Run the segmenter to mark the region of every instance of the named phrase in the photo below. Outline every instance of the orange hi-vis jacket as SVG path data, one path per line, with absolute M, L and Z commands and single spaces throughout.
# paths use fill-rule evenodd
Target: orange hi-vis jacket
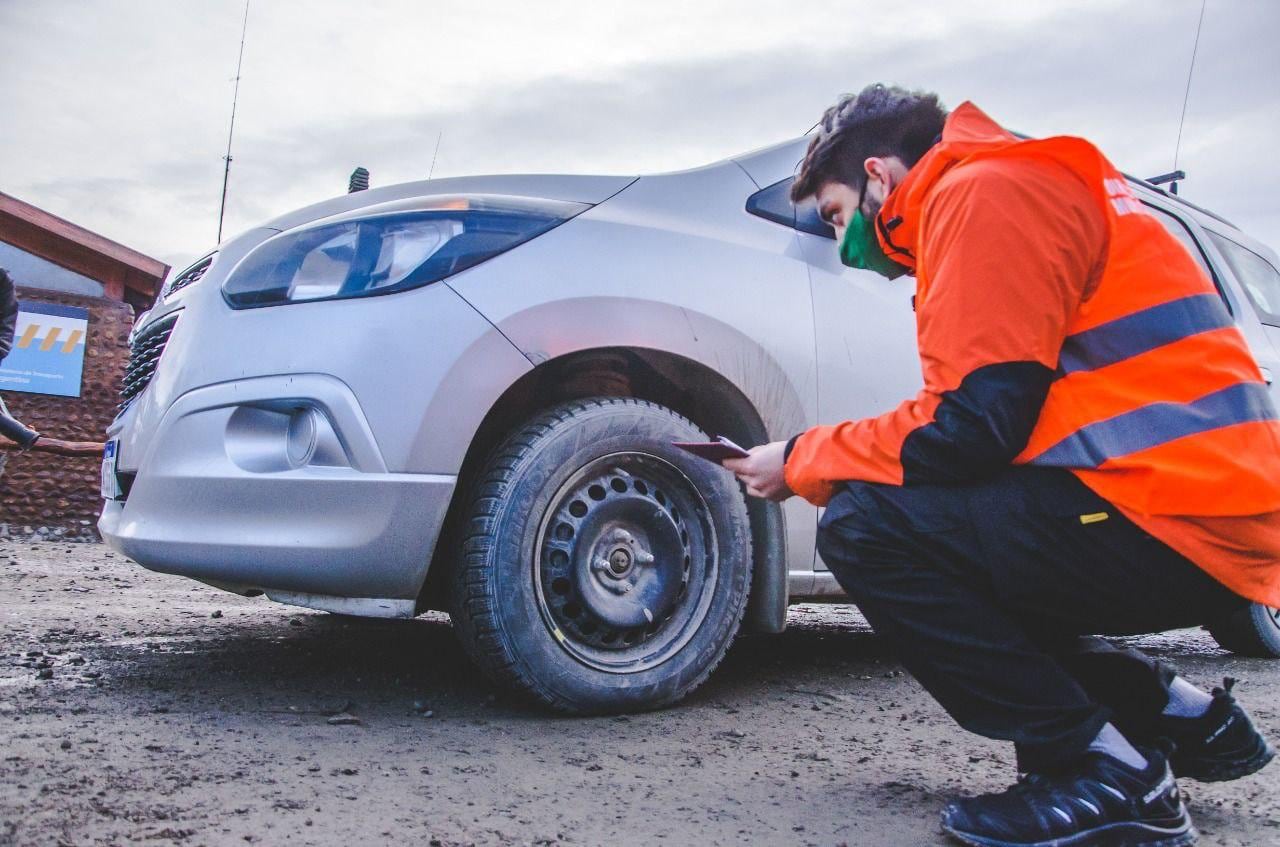
M 960 483 L 988 475 L 1011 463 L 1067 468 L 1126 515 L 1244 597 L 1280 606 L 1280 423 L 1261 373 L 1212 282 L 1183 246 L 1133 196 L 1124 177 L 1086 140 L 1069 137 L 1019 141 L 969 102 L 950 113 L 941 138 L 888 196 L 875 222 L 884 250 L 916 273 L 917 334 L 925 388 L 914 398 L 878 417 L 812 428 L 792 441 L 784 472 L 792 491 L 821 506 L 844 480 L 894 484 Z

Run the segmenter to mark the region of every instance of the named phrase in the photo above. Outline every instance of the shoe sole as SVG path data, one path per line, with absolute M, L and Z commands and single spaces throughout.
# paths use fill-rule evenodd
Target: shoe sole
M 1188 820 L 1184 827 L 1169 829 L 1132 822 L 1111 824 L 1060 838 L 1034 842 L 1014 842 L 990 838 L 960 831 L 944 824 L 943 829 L 949 834 L 963 843 L 975 847 L 1186 847 L 1196 842 L 1199 834 Z
M 1259 743 L 1250 757 L 1242 761 L 1222 763 L 1207 763 L 1199 767 L 1193 763 L 1189 766 L 1185 763 L 1173 763 L 1173 769 L 1177 778 L 1188 778 L 1204 783 L 1230 781 L 1255 773 L 1271 762 L 1276 753 L 1264 739 L 1259 738 Z

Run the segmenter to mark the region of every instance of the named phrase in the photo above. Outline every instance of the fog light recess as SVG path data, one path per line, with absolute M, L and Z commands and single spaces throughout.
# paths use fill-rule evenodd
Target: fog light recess
M 302 467 L 309 463 L 315 453 L 317 441 L 316 411 L 309 408 L 302 408 L 294 411 L 290 416 L 286 438 L 286 448 L 288 460 L 292 467 Z

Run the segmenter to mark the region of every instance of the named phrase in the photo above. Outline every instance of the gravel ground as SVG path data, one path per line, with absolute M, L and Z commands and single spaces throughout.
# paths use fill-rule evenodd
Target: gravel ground
M 908 676 L 851 607 L 794 606 L 785 635 L 742 637 L 711 680 L 680 706 L 658 713 L 587 719 L 553 717 L 494 694 L 461 656 L 444 615 L 399 622 L 352 620 L 229 595 L 190 581 L 149 573 L 97 544 L 0 542 L 0 844 L 432 844 L 913 845 L 943 843 L 936 822 L 945 796 L 1002 788 L 1014 776 L 1010 748 L 962 733 Z M 1280 844 L 1280 765 L 1252 777 L 1223 785 L 1183 784 L 1204 845 Z M 1202 685 L 1232 674 L 1258 723 L 1280 736 L 1280 663 L 1233 657 L 1195 630 L 1134 641 L 1171 660 Z

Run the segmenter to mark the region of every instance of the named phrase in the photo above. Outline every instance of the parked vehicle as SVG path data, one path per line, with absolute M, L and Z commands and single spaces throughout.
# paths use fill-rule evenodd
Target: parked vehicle
M 788 604 L 844 596 L 815 551 L 817 509 L 795 497 L 783 505 L 745 498 L 730 474 L 670 446 L 719 434 L 746 445 L 789 437 L 812 424 L 876 414 L 919 389 L 910 285 L 841 266 L 828 229 L 811 206 L 791 207 L 786 194 L 807 139 L 801 138 L 690 171 L 649 176 L 487 176 L 426 181 L 358 192 L 303 208 L 227 241 L 166 283 L 153 309 L 137 322 L 119 416 L 110 428 L 99 528 L 111 546 L 151 569 L 191 577 L 228 590 L 344 614 L 408 618 L 430 608 L 449 610 L 464 648 L 490 677 L 567 712 L 626 711 L 672 703 L 708 677 L 743 623 L 756 631 L 781 632 Z M 1280 368 L 1280 283 L 1276 255 L 1223 220 L 1137 180 L 1137 195 L 1204 263 L 1268 374 Z M 1212 628 L 1222 645 L 1249 653 L 1280 654 L 1280 627 L 1272 610 L 1258 609 Z

